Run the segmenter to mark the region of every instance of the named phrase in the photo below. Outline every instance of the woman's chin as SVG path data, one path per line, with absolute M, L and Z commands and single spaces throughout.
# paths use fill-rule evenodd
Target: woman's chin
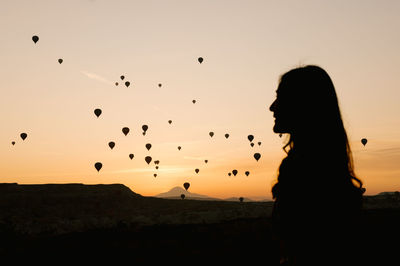
M 275 133 L 282 134 L 288 133 L 288 131 L 281 128 L 279 125 L 275 124 L 273 128 L 273 132 Z
M 281 129 L 275 124 L 273 128 L 273 132 L 276 133 L 283 133 Z

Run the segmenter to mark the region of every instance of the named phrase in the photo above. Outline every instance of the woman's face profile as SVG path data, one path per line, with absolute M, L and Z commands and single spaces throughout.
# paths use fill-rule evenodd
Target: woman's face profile
M 273 128 L 274 133 L 290 133 L 290 116 L 288 115 L 289 107 L 287 103 L 282 95 L 282 89 L 277 88 L 279 89 L 275 92 L 277 92 L 277 96 L 276 98 L 269 108 L 272 113 L 273 111 L 273 116 L 275 119 L 275 124 Z

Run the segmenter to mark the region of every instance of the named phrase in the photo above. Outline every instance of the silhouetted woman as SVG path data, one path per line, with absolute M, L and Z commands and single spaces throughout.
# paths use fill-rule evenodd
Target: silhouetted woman
M 273 222 L 274 230 L 281 243 L 282 249 L 281 262 L 290 265 L 326 265 L 339 262 L 346 263 L 355 258 L 354 253 L 357 247 L 357 218 L 362 205 L 362 195 L 364 191 L 362 183 L 356 176 L 354 172 L 351 152 L 346 132 L 342 119 L 334 86 L 327 72 L 318 66 L 311 65 L 294 69 L 282 75 L 277 91 L 277 97 L 270 107 L 275 117 L 275 124 L 273 128 L 274 133 L 288 134 L 288 141 L 284 148 L 287 153 L 287 157 L 283 159 L 279 168 L 277 182 L 272 189 L 272 193 L 275 200 L 273 212 Z

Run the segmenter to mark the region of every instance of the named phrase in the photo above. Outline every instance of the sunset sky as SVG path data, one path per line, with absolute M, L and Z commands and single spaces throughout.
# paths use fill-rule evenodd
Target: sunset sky
M 275 180 L 279 165 L 285 154 L 282 149 L 285 139 L 272 132 L 273 118 L 269 108 L 274 99 L 280 75 L 298 65 L 317 64 L 329 73 L 335 85 L 346 129 L 351 141 L 356 173 L 365 185 L 367 195 L 400 189 L 400 1 L 338 0 L 289 1 L 181 0 L 108 1 L 104 0 L 26 1 L 2 0 L 0 11 L 0 182 L 16 182 L 21 184 L 46 183 L 124 184 L 140 195 L 153 196 L 189 181 L 191 192 L 222 198 L 233 197 L 271 197 L 271 187 Z M 158 171 L 152 161 L 148 166 L 144 159 L 147 155 L 160 162 Z M 94 166 L 95 162 L 102 162 L 103 167 L 98 173 Z M 130 127 L 130 132 L 126 137 L 121 131 L 123 127 Z M 104 112 L 97 118 L 93 112 L 97 107 Z M 141 127 L 145 124 L 150 127 L 144 137 Z M 258 162 L 252 157 L 256 151 L 262 155 Z M 246 137 L 254 134 L 254 148 Z M 24 131 L 29 135 L 23 142 L 19 135 Z M 112 151 L 108 146 L 109 140 L 117 143 Z M 40 38 L 36 45 L 31 39 L 34 34 Z M 369 139 L 365 148 L 361 143 L 362 137 Z M 234 169 L 239 170 L 236 176 L 227 176 Z M 146 143 L 153 144 L 149 152 L 145 147 Z M 205 58 L 201 65 L 197 60 L 198 56 Z M 316 150 L 323 149 L 323 143 L 318 143 Z M 132 84 L 127 88 L 123 83 L 127 80 Z M 209 131 L 216 133 L 211 139 Z

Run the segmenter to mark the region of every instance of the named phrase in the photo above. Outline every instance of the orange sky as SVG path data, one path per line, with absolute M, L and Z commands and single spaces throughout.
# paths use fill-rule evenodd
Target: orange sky
M 37 183 L 123 183 L 139 194 L 149 196 L 164 192 L 187 181 L 191 183 L 190 191 L 215 197 L 268 196 L 280 162 L 285 155 L 282 149 L 284 139 L 272 133 L 273 120 L 268 108 L 273 101 L 280 74 L 302 64 L 316 64 L 326 69 L 335 84 L 344 120 L 352 146 L 356 172 L 366 185 L 368 195 L 400 189 L 400 125 L 399 120 L 400 48 L 400 1 L 300 1 L 251 1 L 2 1 L 0 12 L 0 31 L 2 35 L 0 46 L 0 124 L 0 182 Z M 161 162 L 158 169 L 143 160 L 148 155 Z M 123 74 L 132 84 L 127 89 L 118 78 Z M 98 174 L 94 167 L 96 161 L 103 162 L 103 169 Z M 250 147 L 247 134 L 255 135 L 255 147 Z M 142 136 L 142 124 L 150 126 L 146 136 Z M 93 112 L 96 107 L 104 111 L 98 119 Z M 121 129 L 126 126 L 132 130 L 126 137 Z M 252 157 L 255 152 L 263 154 L 258 162 Z M 239 171 L 238 176 L 227 176 L 234 168 Z M 24 142 L 19 136 L 22 131 L 29 134 Z M 112 151 L 107 145 L 110 140 L 117 144 Z M 36 45 L 30 39 L 37 34 L 40 39 Z M 360 141 L 364 136 L 369 139 L 365 148 Z M 149 152 L 145 147 L 146 142 L 153 145 Z M 198 56 L 205 58 L 202 64 L 197 63 Z M 216 134 L 211 139 L 208 134 L 211 130 Z M 225 132 L 231 134 L 227 140 L 224 136 Z M 134 153 L 133 161 L 127 156 Z M 56 61 L 63 57 L 62 65 Z M 244 171 L 251 171 L 247 178 Z

